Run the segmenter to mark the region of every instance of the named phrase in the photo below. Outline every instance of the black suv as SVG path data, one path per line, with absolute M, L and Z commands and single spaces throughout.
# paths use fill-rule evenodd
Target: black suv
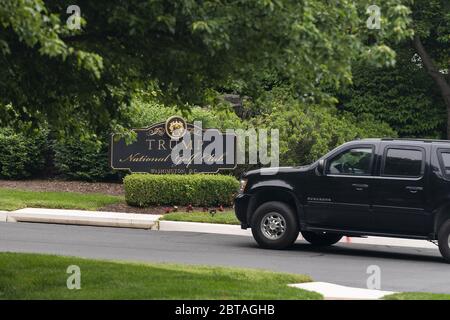
M 365 139 L 346 143 L 330 152 L 309 166 L 299 167 L 266 168 L 247 172 L 242 178 L 240 192 L 235 201 L 236 216 L 241 222 L 242 228 L 251 228 L 255 239 L 261 247 L 275 249 L 285 248 L 293 244 L 299 233 L 311 244 L 325 246 L 338 242 L 342 236 L 366 236 L 370 235 L 430 240 L 438 243 L 440 251 L 445 259 L 450 263 L 450 141 L 386 139 Z

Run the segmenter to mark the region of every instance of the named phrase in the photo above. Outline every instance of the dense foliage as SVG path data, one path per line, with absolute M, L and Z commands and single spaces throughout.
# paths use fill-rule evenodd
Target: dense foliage
M 335 147 L 347 141 L 359 138 L 378 137 L 396 137 L 397 133 L 386 124 L 375 120 L 373 116 L 369 115 L 356 116 L 348 112 L 339 112 L 333 107 L 327 107 L 316 105 L 307 105 L 298 100 L 286 95 L 284 90 L 275 90 L 255 103 L 264 106 L 265 113 L 258 117 L 253 118 L 251 122 L 255 128 L 279 129 L 280 135 L 280 165 L 297 165 L 310 163 Z
M 71 179 L 102 180 L 122 176 L 110 171 L 108 160 L 108 137 L 111 132 L 122 133 L 131 138 L 127 129 L 147 126 L 162 121 L 175 114 L 181 114 L 190 122 L 201 119 L 204 127 L 280 129 L 280 165 L 307 164 L 342 142 L 357 138 L 389 136 L 428 137 L 444 137 L 446 123 L 450 121 L 450 82 L 449 71 L 450 41 L 450 3 L 446 0 L 413 1 L 407 0 L 385 0 L 381 5 L 381 29 L 367 29 L 367 6 L 373 4 L 371 0 L 329 2 L 325 0 L 246 0 L 202 1 L 188 0 L 76 1 L 81 10 L 81 30 L 70 30 L 66 24 L 68 0 L 3 0 L 0 10 L 0 121 L 0 178 L 23 178 L 42 173 L 45 162 L 55 175 Z M 220 97 L 224 93 L 238 94 L 244 101 L 244 114 L 230 110 Z
M 412 25 L 416 37 L 419 37 L 427 52 L 434 62 L 438 70 L 449 70 L 450 44 L 450 2 L 447 0 L 430 0 L 424 1 L 415 0 L 410 8 L 412 9 L 412 17 L 413 21 Z
M 40 173 L 44 170 L 45 160 L 45 152 L 47 149 L 47 131 L 43 130 L 29 133 L 17 132 L 10 128 L 0 128 L 0 178 L 8 178 L 8 179 L 29 177 L 34 174 Z
M 125 1 L 97 0 L 76 1 L 81 11 L 81 30 L 69 29 L 66 21 L 69 17 L 65 10 L 74 2 L 67 0 L 3 0 L 0 9 L 0 58 L 3 70 L 0 74 L 0 120 L 7 125 L 13 116 L 39 123 L 47 122 L 57 132 L 78 130 L 99 133 L 111 127 L 117 132 L 129 127 L 129 108 L 133 94 L 139 89 L 154 91 L 160 99 L 177 102 L 179 108 L 188 108 L 187 102 L 202 104 L 214 97 L 213 91 L 237 86 L 242 94 L 254 95 L 261 87 L 261 79 L 270 74 L 295 84 L 296 90 L 319 99 L 323 96 L 323 85 L 339 86 L 351 81 L 351 64 L 359 58 L 378 65 L 393 64 L 396 55 L 386 41 L 399 41 L 412 35 L 409 25 L 410 19 L 409 0 L 385 0 L 382 5 L 383 19 L 380 30 L 369 30 L 366 26 L 367 15 L 366 8 L 372 4 L 372 0 L 343 0 L 331 4 L 325 0 L 237 0 L 214 1 L 142 0 Z
M 375 68 L 362 64 L 354 65 L 354 85 L 337 93 L 340 101 L 339 108 L 351 112 L 356 115 L 371 114 L 375 119 L 388 123 L 402 137 L 441 138 L 445 137 L 446 119 L 445 105 L 440 94 L 432 80 L 420 65 L 412 61 L 414 51 L 409 48 L 402 48 L 397 51 L 399 53 L 396 66 L 388 68 Z
M 242 120 L 238 117 L 234 111 L 228 108 L 212 107 L 208 107 L 202 108 L 198 106 L 190 106 L 189 113 L 185 113 L 184 117 L 188 122 L 201 121 L 204 128 L 216 128 L 222 130 L 229 128 L 242 128 L 245 126 Z M 134 128 L 141 128 L 149 126 L 159 122 L 165 122 L 170 116 L 177 115 L 183 115 L 174 107 L 169 107 L 152 99 L 145 99 L 141 97 L 133 100 L 132 102 L 134 113 L 131 119 L 133 129 Z
M 128 204 L 142 207 L 154 205 L 181 205 L 206 206 L 231 205 L 239 186 L 239 182 L 234 177 L 221 175 L 208 175 L 204 174 L 184 175 L 162 175 L 140 174 L 134 174 L 126 176 L 124 180 L 125 197 Z
M 93 136 L 91 137 L 70 137 L 58 140 L 53 142 L 54 160 L 54 165 L 57 174 L 65 178 L 79 180 L 86 180 L 95 181 L 116 178 L 116 174 L 112 172 L 109 162 L 108 149 L 108 141 L 107 137 L 100 139 Z
M 420 66 L 425 70 L 433 81 L 436 88 L 440 92 L 441 100 L 447 113 L 447 132 L 446 137 L 450 140 L 450 36 L 450 2 L 447 0 L 431 0 L 427 1 L 414 1 L 412 8 L 414 35 L 413 41 L 408 43 L 414 50 L 417 56 L 415 58 Z
M 127 172 L 115 172 L 110 168 L 109 159 L 109 134 L 104 134 L 99 136 L 95 134 L 76 134 L 59 136 L 46 129 L 31 131 L 19 126 L 18 128 L 0 129 L 0 178 L 21 179 L 33 176 L 46 174 L 66 179 L 85 180 L 89 181 L 116 180 L 124 176 Z M 185 116 L 189 122 L 202 121 L 204 128 L 216 128 L 220 129 L 233 128 L 242 128 L 245 124 L 235 113 L 227 109 L 213 108 L 201 108 L 197 106 L 190 109 L 190 113 Z M 146 127 L 155 123 L 164 121 L 170 116 L 180 113 L 173 107 L 167 107 L 153 100 L 148 99 L 144 102 L 143 98 L 135 98 L 132 103 L 135 111 L 131 118 L 131 127 L 136 128 Z M 44 170 L 44 164 L 48 164 L 48 169 Z

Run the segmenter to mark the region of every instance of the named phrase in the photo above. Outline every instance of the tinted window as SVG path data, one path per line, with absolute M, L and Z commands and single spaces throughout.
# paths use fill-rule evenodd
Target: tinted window
M 444 168 L 443 169 L 446 175 L 449 176 L 450 176 L 450 152 L 442 152 L 440 153 L 442 162 Z
M 416 177 L 421 176 L 422 168 L 423 152 L 418 150 L 413 150 L 401 149 L 389 148 L 386 155 L 385 165 L 383 173 L 384 175 L 397 176 Z
M 331 159 L 328 165 L 328 173 L 333 174 L 339 174 L 362 175 L 370 175 L 370 170 L 372 155 L 372 148 L 355 148 L 347 150 Z

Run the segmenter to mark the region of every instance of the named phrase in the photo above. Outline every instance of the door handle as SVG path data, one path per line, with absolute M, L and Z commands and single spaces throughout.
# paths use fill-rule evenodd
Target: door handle
M 352 184 L 353 187 L 356 188 L 357 191 L 363 191 L 361 190 L 366 189 L 370 186 L 366 184 Z
M 406 188 L 409 192 L 414 194 L 418 192 L 418 191 L 422 191 L 423 189 L 423 187 L 413 186 L 407 186 Z

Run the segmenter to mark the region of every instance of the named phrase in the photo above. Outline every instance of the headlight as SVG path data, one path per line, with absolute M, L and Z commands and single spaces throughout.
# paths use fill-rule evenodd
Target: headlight
M 247 181 L 249 180 L 246 179 L 241 179 L 240 182 L 240 186 L 239 191 L 240 193 L 244 193 L 246 185 L 247 185 Z

